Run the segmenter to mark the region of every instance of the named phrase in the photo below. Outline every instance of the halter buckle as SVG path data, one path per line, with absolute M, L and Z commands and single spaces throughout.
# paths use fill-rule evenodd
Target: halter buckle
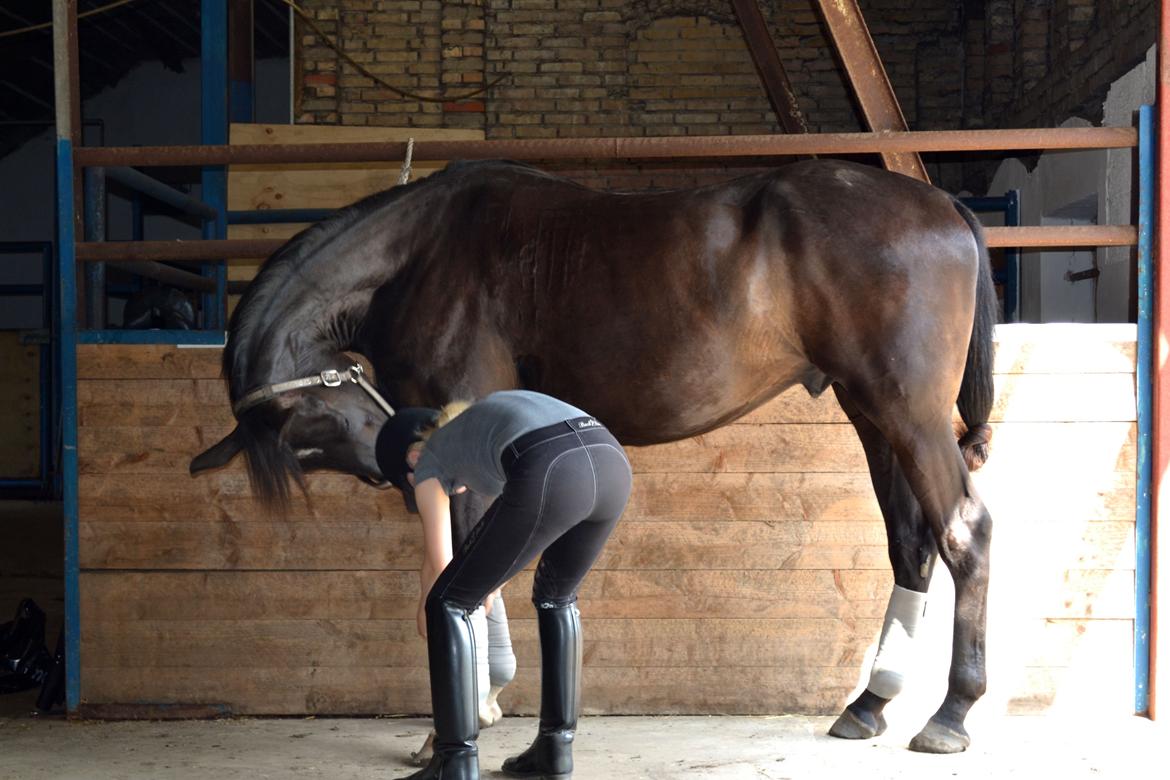
M 320 377 L 324 386 L 329 387 L 339 387 L 342 383 L 342 377 L 339 371 L 335 369 L 328 369 L 320 372 Z

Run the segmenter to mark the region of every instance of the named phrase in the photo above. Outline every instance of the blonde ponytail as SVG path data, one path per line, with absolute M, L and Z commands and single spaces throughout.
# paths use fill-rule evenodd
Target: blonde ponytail
M 449 423 L 456 417 L 470 407 L 474 402 L 466 400 L 455 400 L 443 406 L 440 410 L 433 424 L 420 432 L 420 435 L 425 442 L 435 431 Z

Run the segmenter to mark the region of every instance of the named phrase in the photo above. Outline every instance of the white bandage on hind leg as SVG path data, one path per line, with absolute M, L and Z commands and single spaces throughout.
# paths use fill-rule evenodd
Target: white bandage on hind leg
M 474 638 L 476 661 L 476 675 L 479 703 L 482 704 L 486 701 L 490 685 L 489 676 L 488 649 L 489 643 L 487 619 L 484 608 L 480 606 L 469 614 Z
M 927 594 L 908 590 L 895 585 L 888 604 L 878 649 L 873 665 L 867 689 L 881 698 L 891 699 L 903 689 L 905 670 L 913 665 L 913 640 L 925 609 Z

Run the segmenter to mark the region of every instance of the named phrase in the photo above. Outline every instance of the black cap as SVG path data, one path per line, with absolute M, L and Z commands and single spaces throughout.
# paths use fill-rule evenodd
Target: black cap
M 407 449 L 414 443 L 422 440 L 419 431 L 429 426 L 437 419 L 438 410 L 419 407 L 408 407 L 399 410 L 381 429 L 376 440 L 375 455 L 378 466 L 385 479 L 406 493 L 412 492 L 412 487 L 405 476 L 413 470 L 406 464 Z

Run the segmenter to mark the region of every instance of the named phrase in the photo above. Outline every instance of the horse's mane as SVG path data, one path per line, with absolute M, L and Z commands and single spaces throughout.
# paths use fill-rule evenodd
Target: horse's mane
M 319 250 L 369 216 L 380 211 L 398 199 L 422 189 L 448 183 L 453 179 L 494 168 L 558 178 L 525 164 L 507 160 L 485 160 L 481 161 L 455 161 L 428 177 L 373 194 L 341 209 L 291 238 L 266 260 L 233 313 L 228 328 L 229 338 L 223 354 L 223 374 L 228 380 L 231 399 L 235 401 L 251 389 L 244 386 L 251 349 L 265 322 L 264 315 L 273 309 L 271 303 L 282 293 L 289 278 L 303 268 L 308 260 L 319 255 Z
M 279 308 L 273 305 L 281 294 L 287 294 L 287 281 L 301 271 L 312 258 L 323 255 L 321 249 L 368 217 L 408 194 L 493 168 L 518 172 L 546 174 L 523 164 L 509 161 L 490 160 L 486 161 L 456 161 L 430 176 L 365 197 L 295 235 L 266 260 L 231 316 L 222 367 L 232 403 L 254 388 L 247 386 L 250 366 L 270 323 L 267 315 Z M 244 412 L 238 419 L 236 440 L 245 454 L 250 481 L 257 496 L 266 507 L 280 509 L 286 507 L 290 496 L 289 477 L 304 490 L 304 476 L 297 459 L 289 447 L 279 439 L 280 421 L 269 418 L 276 412 L 262 405 Z

